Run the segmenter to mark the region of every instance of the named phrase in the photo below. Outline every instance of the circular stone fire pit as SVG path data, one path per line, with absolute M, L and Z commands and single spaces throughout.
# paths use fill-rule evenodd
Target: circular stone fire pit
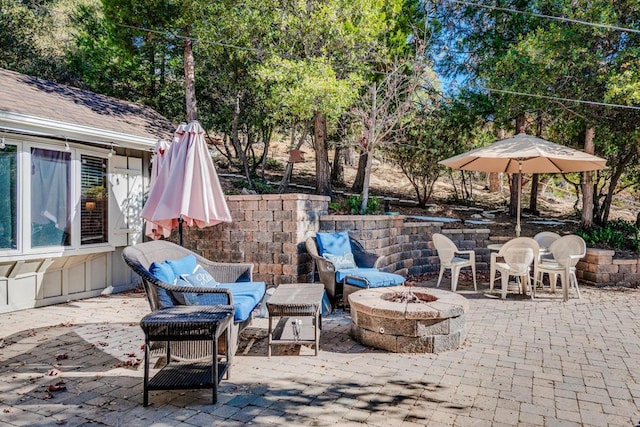
M 352 320 L 351 333 L 355 340 L 365 345 L 394 352 L 436 353 L 459 348 L 466 336 L 465 325 L 465 313 L 468 309 L 468 302 L 464 297 L 452 292 L 442 290 L 400 286 L 392 288 L 376 288 L 359 291 L 348 296 Z M 407 296 L 411 299 L 416 299 L 420 302 L 407 302 Z M 400 295 L 410 292 L 414 295 Z

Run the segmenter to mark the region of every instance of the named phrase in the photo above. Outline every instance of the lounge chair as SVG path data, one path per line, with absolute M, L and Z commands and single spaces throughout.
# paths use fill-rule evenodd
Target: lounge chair
M 367 288 L 395 286 L 403 284 L 405 280 L 403 276 L 397 274 L 379 271 L 380 257 L 373 253 L 365 251 L 362 245 L 345 231 L 334 233 L 317 233 L 315 237 L 311 237 L 306 240 L 306 248 L 315 261 L 320 280 L 324 284 L 327 294 L 333 303 L 342 292 L 343 301 L 348 304 L 348 295 L 358 290 Z
M 124 248 L 123 259 L 141 279 L 152 311 L 176 305 L 231 305 L 235 308 L 234 321 L 228 342 L 232 355 L 237 350 L 237 334 L 251 322 L 253 310 L 259 305 L 265 294 L 265 282 L 252 282 L 253 263 L 222 263 L 209 261 L 187 249 L 167 241 L 160 240 L 142 243 Z M 171 270 L 182 268 L 193 270 L 193 260 L 218 282 L 212 287 L 196 287 L 175 278 L 183 275 Z M 179 342 L 171 343 L 171 354 L 179 358 L 191 359 L 204 357 L 211 354 L 211 346 L 201 341 L 187 342 L 188 346 Z

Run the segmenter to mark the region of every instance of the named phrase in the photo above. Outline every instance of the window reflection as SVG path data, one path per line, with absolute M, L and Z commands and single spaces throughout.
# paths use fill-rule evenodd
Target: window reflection
M 53 246 L 70 246 L 70 217 L 71 153 L 44 149 L 32 148 L 31 153 L 31 201 L 32 247 Z
M 4 148 L 0 149 L 0 249 L 16 249 L 17 213 L 17 147 L 12 145 L 5 144 Z

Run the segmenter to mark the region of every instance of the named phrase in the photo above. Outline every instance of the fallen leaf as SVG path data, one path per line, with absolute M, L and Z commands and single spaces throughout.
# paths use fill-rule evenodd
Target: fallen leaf
M 60 372 L 59 370 L 54 368 L 47 372 L 46 376 L 57 376 L 61 374 L 61 370 Z
M 12 409 L 8 408 L 4 408 L 6 409 L 3 409 L 3 413 L 12 413 Z
M 61 381 L 55 384 L 50 384 L 48 387 L 47 391 L 50 392 L 66 391 L 67 389 L 65 383 Z
M 46 391 L 44 396 L 43 399 L 49 399 L 53 398 L 53 395 L 47 391 Z
M 65 360 L 69 358 L 68 354 L 64 353 L 62 353 L 55 356 L 56 360 Z
M 136 353 L 133 352 L 131 353 L 124 354 L 128 357 L 136 357 Z

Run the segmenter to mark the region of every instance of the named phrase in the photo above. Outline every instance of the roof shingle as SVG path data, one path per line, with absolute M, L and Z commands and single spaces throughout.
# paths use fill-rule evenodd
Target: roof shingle
M 37 78 L 0 68 L 0 111 L 6 111 L 64 123 L 111 131 L 146 138 L 170 138 L 175 128 L 171 122 L 151 108 L 143 105 L 129 102 Z

